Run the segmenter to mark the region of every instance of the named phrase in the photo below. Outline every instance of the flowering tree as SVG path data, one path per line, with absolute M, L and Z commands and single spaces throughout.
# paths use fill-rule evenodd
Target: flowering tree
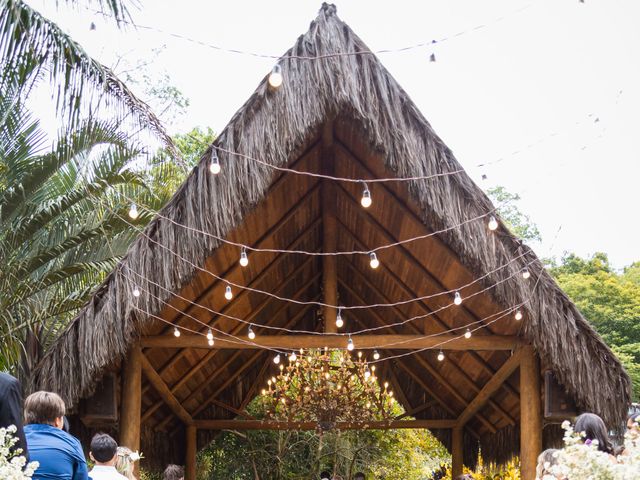
M 0 428 L 0 478 L 7 480 L 23 480 L 30 479 L 35 471 L 39 466 L 38 462 L 31 462 L 27 464 L 26 458 L 22 455 L 21 449 L 13 449 L 18 439 L 14 435 L 16 432 L 16 427 L 12 425 L 7 428 Z

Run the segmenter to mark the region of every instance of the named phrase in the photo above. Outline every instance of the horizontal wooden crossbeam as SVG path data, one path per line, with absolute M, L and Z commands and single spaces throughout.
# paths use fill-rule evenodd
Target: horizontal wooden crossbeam
M 143 337 L 142 346 L 146 348 L 173 348 L 232 349 L 259 349 L 263 348 L 282 349 L 314 349 L 327 347 L 331 349 L 344 349 L 347 345 L 347 337 L 343 335 L 278 335 L 260 336 L 252 340 L 240 336 L 238 340 L 232 339 L 216 339 L 213 347 L 209 346 L 206 337 L 199 335 L 182 335 L 177 338 L 172 335 L 153 336 Z M 488 351 L 505 350 L 511 350 L 523 344 L 522 340 L 515 336 L 479 335 L 468 339 L 460 336 L 446 335 L 429 336 L 419 335 L 384 334 L 378 335 L 364 334 L 352 336 L 355 349 L 381 349 L 408 350 L 434 348 L 445 350 L 484 350 Z
M 315 430 L 318 426 L 317 422 L 266 421 L 260 420 L 196 420 L 195 425 L 198 429 L 209 430 Z M 444 429 L 456 427 L 456 420 L 438 419 L 433 420 L 402 420 L 359 422 L 338 422 L 335 428 L 343 430 L 353 430 L 376 429 L 382 430 L 393 429 Z

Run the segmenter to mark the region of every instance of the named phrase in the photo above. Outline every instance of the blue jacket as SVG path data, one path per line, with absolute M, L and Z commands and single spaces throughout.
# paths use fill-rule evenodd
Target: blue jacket
M 42 424 L 29 424 L 24 427 L 25 434 L 30 456 L 30 461 L 39 461 L 39 466 L 33 476 L 33 480 L 88 480 L 87 466 L 83 451 L 79 441 L 74 437 L 60 429 L 50 425 Z

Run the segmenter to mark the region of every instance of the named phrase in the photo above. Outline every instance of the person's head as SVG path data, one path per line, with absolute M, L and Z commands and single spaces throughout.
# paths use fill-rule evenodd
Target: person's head
M 591 413 L 584 413 L 577 417 L 574 428 L 574 431 L 583 435 L 586 444 L 592 441 L 598 441 L 598 450 L 608 453 L 613 453 L 613 446 L 609 438 L 606 426 L 603 421 L 598 415 Z
M 116 462 L 117 444 L 115 440 L 110 435 L 102 433 L 97 433 L 92 439 L 90 445 L 90 458 L 98 465 L 114 466 Z
M 132 456 L 133 453 L 132 450 L 126 447 L 119 446 L 117 449 L 115 465 L 116 470 L 122 475 L 126 477 L 130 480 L 134 480 L 134 460 Z
M 173 464 L 169 464 L 165 469 L 163 475 L 163 480 L 182 480 L 184 477 L 184 467 Z
M 536 478 L 542 479 L 544 475 L 552 475 L 551 470 L 550 472 L 551 467 L 557 464 L 557 454 L 558 450 L 554 449 L 547 449 L 538 456 L 536 470 Z
M 45 424 L 53 426 L 62 430 L 64 424 L 65 406 L 64 402 L 60 396 L 51 392 L 39 391 L 30 395 L 25 399 L 24 406 L 24 414 L 25 424 Z
M 627 422 L 627 429 L 630 430 L 640 431 L 640 426 L 639 428 L 640 420 L 640 412 L 637 412 L 630 415 L 629 416 Z
M 321 471 L 320 478 L 322 480 L 330 480 L 331 478 L 331 473 L 327 471 L 323 471 L 322 473 Z
M 353 476 L 354 480 L 365 480 L 366 477 L 365 476 L 363 472 L 358 472 Z

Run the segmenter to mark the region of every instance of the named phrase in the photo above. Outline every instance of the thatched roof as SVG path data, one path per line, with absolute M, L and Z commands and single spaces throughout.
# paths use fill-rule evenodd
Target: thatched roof
M 237 250 L 196 232 L 205 231 L 246 244 L 279 247 L 296 244 L 320 251 L 318 181 L 283 173 L 224 151 L 238 152 L 277 165 L 316 171 L 321 170 L 322 128 L 330 121 L 339 146 L 336 150 L 336 174 L 358 178 L 391 175 L 410 177 L 460 170 L 460 164 L 407 95 L 373 54 L 348 55 L 369 49 L 336 15 L 335 6 L 325 4 L 310 28 L 280 60 L 285 81 L 277 91 L 270 90 L 265 78 L 215 141 L 224 171 L 215 177 L 208 170 L 211 147 L 161 213 L 148 226 L 117 267 L 47 353 L 33 379 L 33 387 L 58 391 L 71 406 L 90 395 L 104 372 L 117 366 L 133 342 L 143 333 L 164 333 L 167 326 L 141 315 L 134 305 L 156 316 L 198 327 L 166 306 L 165 302 L 233 332 L 237 325 L 191 305 L 180 297 L 219 308 L 219 283 L 197 267 L 203 267 L 247 284 L 263 282 L 267 291 L 282 287 L 284 296 L 298 294 L 306 300 L 321 300 L 321 261 L 293 255 L 272 256 L 260 266 L 260 255 L 253 255 L 249 270 L 236 271 Z M 467 222 L 494 209 L 493 204 L 465 173 L 426 180 L 372 187 L 372 194 L 384 200 L 385 211 L 360 214 L 350 204 L 359 194 L 360 185 L 339 186 L 340 233 L 337 242 L 339 249 L 372 247 L 415 234 L 462 225 L 401 249 L 381 252 L 384 267 L 379 277 L 367 280 L 361 273 L 367 268 L 362 258 L 345 259 L 339 273 L 349 281 L 341 283 L 340 300 L 351 305 L 416 296 L 436 287 L 447 290 L 492 271 L 480 284 L 496 287 L 466 303 L 463 314 L 477 319 L 526 300 L 525 319 L 518 324 L 511 317 L 486 328 L 486 332 L 521 336 L 534 346 L 544 367 L 551 369 L 581 409 L 599 413 L 611 426 L 621 422 L 630 399 L 630 382 L 620 363 L 546 271 L 533 252 L 503 226 L 489 235 L 485 218 Z M 188 409 L 192 400 L 199 416 L 230 415 L 204 402 L 226 376 L 249 358 L 220 356 L 186 384 L 178 380 L 204 358 L 198 353 L 180 353 L 180 363 L 165 352 L 148 351 L 150 360 Z M 485 353 L 452 353 L 440 372 L 463 393 L 445 400 L 455 412 L 476 393 L 467 385 L 472 381 L 476 392 L 509 356 L 503 352 Z M 474 425 L 488 458 L 501 461 L 517 452 L 517 427 L 507 421 L 518 416 L 517 382 L 511 381 L 493 409 L 482 413 L 498 430 L 492 435 L 477 418 Z M 255 324 L 272 315 L 282 325 L 299 313 L 297 327 L 316 328 L 316 310 L 299 311 L 249 292 L 233 306 L 241 317 L 261 309 Z M 416 361 L 431 362 L 428 352 L 392 364 L 407 401 L 415 407 L 425 395 L 423 385 L 438 385 L 438 377 L 422 371 L 408 376 Z M 418 305 L 357 315 L 358 322 L 366 327 L 376 315 L 381 323 L 438 307 L 425 301 Z M 263 374 L 258 361 L 237 383 L 220 389 L 221 398 L 239 407 L 238 395 Z M 463 320 L 445 311 L 419 325 L 426 332 L 465 324 Z M 148 428 L 173 426 L 163 407 L 156 407 L 146 420 Z M 134 299 L 131 287 L 131 271 L 156 283 L 144 285 L 150 293 Z M 440 405 L 421 411 L 422 419 L 451 415 Z M 532 280 L 516 274 L 528 263 Z M 283 226 L 276 222 L 288 211 L 292 220 Z M 157 401 L 149 391 L 145 408 Z M 316 61 L 297 58 L 321 56 Z

